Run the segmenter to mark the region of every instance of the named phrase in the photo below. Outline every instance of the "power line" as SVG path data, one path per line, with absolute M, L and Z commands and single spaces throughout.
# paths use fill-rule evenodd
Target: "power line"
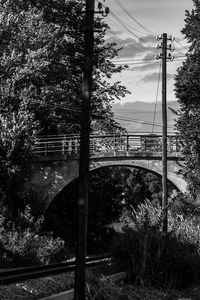
M 128 25 L 124 22 L 115 14 L 111 11 L 110 10 L 110 15 L 116 20 L 117 20 L 118 23 L 130 33 L 135 37 L 140 40 L 144 42 L 147 42 L 141 38 L 143 37 L 140 37 L 137 35 L 131 30 L 129 29 L 131 28 L 127 27 Z M 103 7 L 105 8 L 104 4 Z
M 124 43 L 123 40 L 120 40 L 121 43 L 126 47 L 128 47 L 134 50 L 137 50 L 139 52 L 145 53 L 145 51 L 134 46 L 127 44 Z M 110 33 L 118 38 L 118 35 L 117 37 L 116 32 L 115 34 L 112 30 L 108 29 L 108 30 Z
M 156 34 L 141 24 L 133 15 L 134 14 L 130 14 L 130 13 L 119 0 L 114 0 L 123 11 L 136 23 L 144 30 L 149 33 L 155 35 L 156 35 Z
M 121 28 L 124 33 L 125 31 L 124 29 L 123 26 L 118 23 L 115 23 L 109 16 L 108 14 L 108 19 L 110 24 L 110 21 L 112 23 L 116 26 L 120 28 L 120 30 Z M 139 31 L 139 30 L 134 28 L 134 30 L 141 34 L 143 34 L 143 32 Z
M 156 97 L 155 105 L 154 110 L 153 120 L 152 133 L 154 132 L 155 117 L 156 116 L 157 106 L 158 99 L 159 85 L 160 81 L 161 67 L 161 63 L 160 61 L 159 69 L 158 80 L 157 84 Z
M 136 37 L 136 38 L 141 40 L 141 37 L 140 37 L 133 32 L 129 27 L 128 28 L 126 23 L 125 23 L 118 17 L 112 12 L 110 12 L 110 14 L 113 18 L 117 20 L 122 27 L 126 29 L 126 31 L 130 33 L 132 36 Z
M 114 63 L 118 65 L 125 65 L 123 64 L 130 65 L 146 65 L 158 62 L 157 60 L 152 58 L 153 59 L 140 59 L 136 60 L 138 59 L 122 60 L 117 60 L 111 61 Z M 186 55 L 182 55 L 184 56 L 175 56 L 174 62 L 178 61 L 182 61 L 182 60 L 186 59 Z M 148 62 L 145 62 L 146 61 Z
M 123 63 L 128 62 L 140 62 L 147 61 L 151 61 L 155 60 L 156 61 L 155 57 L 151 57 L 153 58 L 145 58 L 141 59 L 143 58 L 139 59 L 140 58 L 136 59 L 121 59 L 113 60 L 113 62 L 119 62 Z
M 136 119 L 129 118 L 117 116 L 114 116 L 114 119 L 124 121 L 135 123 L 143 124 L 151 126 L 153 125 L 153 123 L 149 121 L 144 121 Z M 155 122 L 154 126 L 158 127 L 162 127 L 162 125 L 160 124 L 156 124 Z M 171 126 L 170 126 L 167 127 L 173 129 L 175 128 Z
M 188 52 L 189 48 L 190 47 L 186 48 L 186 46 L 185 46 L 179 41 L 175 39 L 175 42 L 178 44 Z M 183 55 L 184 53 L 180 51 Z
M 126 121 L 134 123 L 145 124 L 151 126 L 153 125 L 153 123 L 149 121 L 145 121 L 137 119 L 128 118 L 124 116 L 116 115 L 115 117 L 115 114 L 113 118 L 117 120 Z M 43 103 L 44 104 L 46 104 L 48 106 L 54 107 L 70 111 L 81 113 L 81 109 L 73 107 L 62 105 L 49 103 L 48 101 Z M 154 124 L 154 126 L 161 127 L 163 127 L 159 124 Z M 99 118 L 99 115 L 91 113 L 92 116 L 98 116 Z M 41 104 L 41 100 L 39 101 L 33 101 L 36 102 L 40 102 Z M 168 127 L 174 129 L 172 128 L 174 127 L 170 126 Z

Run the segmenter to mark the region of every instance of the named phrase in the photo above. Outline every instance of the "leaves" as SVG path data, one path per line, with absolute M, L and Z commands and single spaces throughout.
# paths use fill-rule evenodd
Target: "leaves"
M 199 115 L 200 111 L 200 43 L 200 2 L 197 0 L 193 0 L 194 4 L 194 9 L 190 12 L 186 11 L 185 25 L 182 32 L 190 44 L 190 48 L 187 54 L 186 60 L 180 68 L 179 68 L 175 77 L 175 92 L 180 104 L 176 126 L 179 132 L 183 147 L 183 154 L 185 158 L 185 166 L 184 170 L 185 176 L 189 184 L 190 189 L 194 196 L 199 193 L 200 157 L 200 136 L 199 132 L 200 126 L 200 119 Z

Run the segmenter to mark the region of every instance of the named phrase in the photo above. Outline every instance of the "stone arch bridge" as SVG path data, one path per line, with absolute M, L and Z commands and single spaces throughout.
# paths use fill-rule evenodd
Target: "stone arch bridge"
M 66 135 L 64 136 L 47 136 L 39 138 L 34 149 L 35 157 L 31 164 L 32 174 L 31 184 L 39 194 L 41 203 L 41 210 L 45 211 L 53 200 L 65 186 L 78 177 L 79 171 L 79 144 L 80 140 L 78 135 Z M 90 138 L 90 170 L 94 170 L 99 168 L 111 166 L 128 166 L 148 170 L 157 174 L 162 175 L 162 136 L 153 134 L 133 135 L 111 135 L 92 135 Z M 179 173 L 182 165 L 181 147 L 177 137 L 174 135 L 168 135 L 168 180 L 176 186 L 182 192 L 186 192 L 186 183 Z

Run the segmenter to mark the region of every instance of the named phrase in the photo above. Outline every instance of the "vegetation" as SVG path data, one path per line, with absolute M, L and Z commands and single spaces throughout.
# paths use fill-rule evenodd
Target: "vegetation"
M 112 231 L 109 226 L 112 223 L 118 221 L 123 211 L 135 208 L 146 199 L 150 199 L 154 203 L 160 205 L 161 201 L 161 178 L 150 173 L 128 167 L 107 167 L 91 172 L 90 175 L 88 221 L 88 249 L 89 253 L 94 253 L 94 251 L 102 251 L 104 252 L 109 250 L 110 242 L 110 236 L 112 235 Z M 55 236 L 59 236 L 66 241 L 67 245 L 74 245 L 76 237 L 76 216 L 77 211 L 76 206 L 78 195 L 78 181 L 77 179 L 60 192 L 48 209 L 45 215 L 45 226 L 44 228 L 54 232 Z M 169 186 L 169 193 L 174 189 L 170 186 Z
M 42 134 L 78 133 L 80 129 L 79 121 L 81 102 L 81 91 L 84 45 L 84 12 L 84 1 L 60 1 L 23 0 L 17 2 L 13 0 L 6 0 L 1 3 L 0 12 L 0 78 L 1 84 L 0 97 L 0 207 L 5 213 L 0 216 L 2 228 L 0 234 L 1 266 L 17 266 L 46 263 L 54 261 L 60 255 L 60 251 L 63 247 L 63 241 L 58 238 L 54 239 L 51 233 L 42 231 L 43 217 L 32 217 L 30 212 L 37 212 L 35 203 L 38 199 L 38 195 L 30 188 L 30 160 L 33 156 L 32 151 L 36 138 Z M 111 84 L 108 81 L 114 73 L 121 72 L 124 66 L 115 66 L 110 60 L 119 54 L 114 43 L 108 45 L 105 41 L 105 32 L 108 27 L 100 17 L 95 20 L 93 95 L 92 102 L 92 131 L 101 130 L 112 131 L 121 130 L 119 124 L 114 121 L 110 103 L 117 98 L 124 97 L 128 91 L 118 82 Z M 27 213 L 26 204 L 32 207 Z M 21 222 L 25 218 L 31 222 Z
M 77 120 L 81 103 L 81 88 L 83 67 L 84 35 L 82 28 L 84 28 L 84 1 L 59 1 L 23 0 L 18 3 L 13 0 L 5 0 L 0 11 L 1 55 L 1 69 L 0 73 L 1 81 L 1 112 L 3 116 L 8 112 L 12 112 L 17 119 L 19 109 L 22 105 L 28 112 L 33 114 L 33 119 L 39 122 L 41 134 L 66 133 L 76 133 L 80 130 Z M 114 128 L 118 125 L 113 121 L 110 103 L 117 98 L 124 97 L 127 92 L 126 88 L 118 83 L 111 84 L 107 81 L 115 73 L 120 72 L 125 67 L 113 65 L 110 60 L 119 54 L 114 43 L 108 44 L 104 40 L 105 32 L 108 27 L 101 18 L 96 18 L 95 23 L 94 72 L 92 110 L 93 128 L 97 129 L 101 128 L 109 130 Z
M 0 232 L 0 262 L 1 268 L 29 266 L 46 264 L 63 260 L 68 254 L 64 248 L 64 242 L 59 238 L 53 238 L 52 232 L 42 232 L 41 228 L 43 221 L 42 217 L 35 219 L 31 214 L 30 208 L 26 206 L 26 210 L 23 214 L 19 214 L 15 224 L 13 222 L 9 221 L 8 216 L 6 211 L 2 212 L 0 216 L 0 223 L 1 227 Z
M 195 204 L 191 205 L 185 198 L 182 202 L 180 197 L 181 205 L 177 204 L 171 204 L 168 215 L 169 227 L 167 236 L 163 236 L 162 229 L 162 223 L 163 213 L 160 207 L 153 204 L 149 201 L 139 205 L 137 209 L 125 213 L 121 218 L 121 222 L 113 225 L 116 233 L 115 241 L 113 245 L 113 251 L 118 262 L 121 266 L 125 267 L 128 272 L 130 282 L 144 286 L 149 286 L 171 288 L 186 288 L 191 286 L 199 281 L 200 275 L 199 271 L 200 267 L 200 249 L 199 245 L 200 229 L 199 218 L 196 213 L 200 208 Z
M 185 160 L 185 165 L 184 174 L 189 184 L 191 192 L 195 198 L 199 194 L 200 162 L 199 156 L 200 150 L 200 135 L 199 137 L 200 119 L 199 115 L 200 109 L 200 103 L 199 99 L 200 91 L 199 77 L 200 63 L 199 55 L 200 53 L 200 43 L 199 45 L 200 37 L 199 27 L 200 9 L 200 0 L 193 0 L 194 4 L 194 9 L 190 12 L 186 11 L 185 27 L 181 30 L 190 45 L 186 60 L 184 61 L 182 66 L 178 70 L 177 74 L 175 77 L 175 89 L 176 95 L 180 104 L 180 110 L 177 117 L 177 128 L 179 132 L 181 140 L 183 141 L 183 152 Z
M 0 218 L 0 267 L 15 267 L 50 263 L 64 259 L 74 250 L 77 194 L 77 181 L 65 188 L 53 202 L 44 218 L 32 215 L 34 200 L 38 197 L 30 190 L 28 162 L 32 156 L 32 148 L 37 137 L 41 134 L 78 133 L 80 129 L 79 119 L 80 113 L 83 52 L 84 1 L 66 0 L 22 0 L 17 2 L 13 0 L 4 0 L 0 8 L 0 79 L 1 83 L 0 96 L 0 200 L 1 211 Z M 109 249 L 111 238 L 114 232 L 113 252 L 121 268 L 126 267 L 130 283 L 145 286 L 184 288 L 198 282 L 200 274 L 200 248 L 199 244 L 200 232 L 199 216 L 200 208 L 195 202 L 183 197 L 169 207 L 169 232 L 166 237 L 162 234 L 161 183 L 159 178 L 154 175 L 129 168 L 106 168 L 90 174 L 89 215 L 88 222 L 88 252 L 93 253 L 95 249 L 103 252 Z M 199 157 L 200 149 L 199 126 L 200 128 L 199 83 L 200 59 L 199 32 L 200 0 L 193 0 L 195 9 L 186 13 L 186 24 L 182 32 L 191 44 L 186 60 L 178 71 L 175 88 L 181 107 L 178 113 L 177 128 L 183 141 L 183 152 L 186 162 L 184 170 L 193 194 L 197 196 L 199 192 L 200 164 Z M 108 45 L 105 41 L 105 32 L 108 27 L 100 17 L 95 22 L 94 73 L 91 124 L 91 131 L 118 131 L 123 129 L 114 121 L 111 106 L 112 101 L 125 96 L 129 92 L 118 82 L 110 85 L 109 80 L 114 73 L 120 72 L 126 67 L 114 65 L 111 61 L 118 53 L 114 43 Z M 114 299 L 126 297 L 127 290 L 103 280 L 94 284 L 94 289 L 90 291 L 93 299 Z M 129 287 L 131 297 L 136 294 Z M 152 147 L 160 147 L 154 142 Z
M 0 7 L 0 79 L 1 83 L 0 96 L 0 197 L 3 204 L 10 208 L 14 217 L 17 212 L 24 209 L 28 198 L 21 195 L 24 188 L 29 186 L 29 163 L 32 156 L 32 149 L 37 136 L 43 134 L 72 133 L 78 133 L 80 129 L 81 88 L 83 63 L 84 34 L 82 30 L 84 26 L 84 1 L 78 0 L 61 1 L 21 0 L 23 1 L 5 0 Z M 124 97 L 128 91 L 118 82 L 111 84 L 108 81 L 114 73 L 121 72 L 124 66 L 115 66 L 110 60 L 119 54 L 114 43 L 107 44 L 104 38 L 107 25 L 98 17 L 95 21 L 94 74 L 92 108 L 92 130 L 121 130 L 119 124 L 114 121 L 110 103 L 117 98 Z

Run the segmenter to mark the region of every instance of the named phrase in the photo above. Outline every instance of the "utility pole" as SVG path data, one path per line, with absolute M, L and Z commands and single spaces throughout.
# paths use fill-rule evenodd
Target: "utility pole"
M 85 264 L 87 244 L 87 229 L 88 207 L 88 191 L 89 163 L 90 133 L 90 112 L 91 106 L 92 84 L 93 63 L 94 33 L 94 0 L 86 0 L 85 24 L 84 43 L 85 48 L 84 57 L 83 83 L 82 86 L 82 105 L 81 124 L 80 147 L 79 170 L 79 191 L 78 204 L 78 225 L 77 234 L 76 257 L 75 282 L 75 294 L 74 296 L 75 300 L 85 300 L 85 277 L 86 273 L 85 268 Z
M 98 6 L 98 11 L 94 12 L 95 0 L 86 0 L 85 22 L 84 45 L 84 68 L 83 73 L 82 96 L 81 128 L 80 143 L 79 173 L 78 208 L 78 220 L 76 254 L 75 284 L 74 300 L 85 300 L 86 272 L 86 268 L 85 264 L 86 260 L 87 242 L 87 230 L 88 208 L 89 169 L 90 151 L 90 116 L 92 92 L 93 61 L 94 43 L 94 13 L 98 13 L 105 17 L 109 12 L 109 8 L 105 6 L 105 12 L 102 8 L 103 6 L 99 1 Z
M 167 234 L 167 225 L 168 221 L 167 210 L 167 192 L 168 194 L 167 187 L 167 83 L 166 79 L 167 71 L 166 65 L 167 49 L 167 34 L 163 33 L 162 54 L 162 206 L 164 210 L 163 225 L 163 232 Z
M 162 207 L 164 211 L 163 220 L 163 232 L 166 236 L 168 229 L 168 212 L 167 205 L 168 207 L 168 203 L 167 174 L 167 63 L 167 59 L 173 60 L 173 58 L 170 53 L 167 56 L 167 50 L 174 51 L 174 49 L 171 44 L 167 47 L 167 42 L 168 40 L 172 40 L 174 39 L 170 36 L 168 39 L 167 33 L 163 33 L 162 35 L 157 38 L 158 40 L 162 39 L 162 44 L 158 45 L 157 48 L 162 48 L 162 53 L 156 57 L 157 59 L 161 58 L 162 60 Z

